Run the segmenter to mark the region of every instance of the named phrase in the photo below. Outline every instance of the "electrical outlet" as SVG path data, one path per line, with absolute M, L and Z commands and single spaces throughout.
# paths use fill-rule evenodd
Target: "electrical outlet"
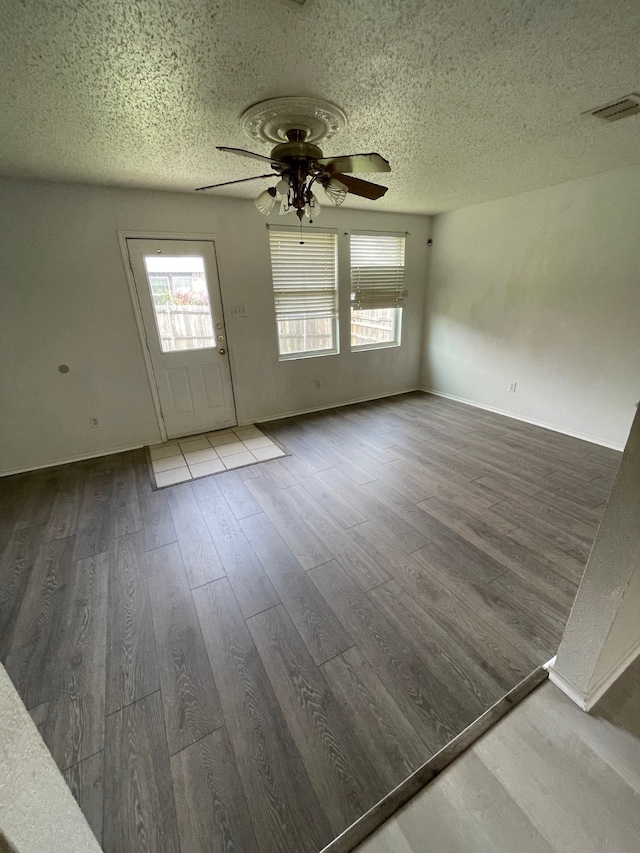
M 508 383 L 508 392 L 515 393 L 516 391 L 517 383 L 516 381 L 512 381 Z
M 88 419 L 90 420 L 90 424 L 92 428 L 97 428 L 101 427 L 101 421 L 99 417 L 95 416 L 92 416 Z
M 321 382 L 319 379 L 315 379 L 315 388 L 318 389 L 321 387 Z

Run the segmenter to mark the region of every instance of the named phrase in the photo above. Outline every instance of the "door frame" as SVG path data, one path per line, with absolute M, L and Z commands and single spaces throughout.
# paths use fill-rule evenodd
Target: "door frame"
M 219 236 L 217 232 L 204 233 L 196 232 L 165 232 L 117 230 L 118 239 L 140 342 L 157 421 L 162 441 L 167 441 L 168 437 L 163 416 L 150 353 L 148 348 L 146 332 L 134 275 L 131 267 L 127 243 L 128 239 L 213 242 L 217 274 L 229 356 L 229 365 L 232 395 L 236 420 L 238 422 L 234 375 L 233 350 L 229 343 L 229 336 L 220 276 L 220 267 L 216 240 Z

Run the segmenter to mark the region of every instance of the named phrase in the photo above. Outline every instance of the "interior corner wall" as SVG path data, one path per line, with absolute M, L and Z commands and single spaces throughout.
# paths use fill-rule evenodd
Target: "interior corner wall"
M 422 387 L 619 449 L 623 448 L 640 394 L 640 166 L 634 166 L 436 216 L 434 223 L 425 318 Z M 508 383 L 517 382 L 515 394 L 508 391 Z
M 117 231 L 214 235 L 239 423 L 243 423 L 414 389 L 419 381 L 428 238 L 431 224 L 430 217 L 324 207 L 318 227 L 338 228 L 343 342 L 341 354 L 283 362 L 278 359 L 267 228 L 251 201 L 185 193 L 175 193 L 6 179 L 0 182 L 0 270 L 2 289 L 0 314 L 0 474 L 161 441 L 118 239 Z M 406 259 L 407 298 L 401 347 L 351 353 L 348 345 L 348 239 L 346 230 L 408 231 Z M 233 318 L 227 309 L 236 305 L 248 306 L 248 317 Z M 90 418 L 98 415 L 103 425 L 97 429 L 90 426 Z M 67 374 L 58 373 L 59 363 L 71 367 Z

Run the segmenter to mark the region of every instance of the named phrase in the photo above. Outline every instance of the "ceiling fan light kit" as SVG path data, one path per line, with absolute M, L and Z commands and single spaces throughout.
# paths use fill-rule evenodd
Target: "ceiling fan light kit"
M 322 186 L 329 200 L 336 206 L 341 205 L 348 193 L 373 200 L 383 196 L 388 188 L 351 176 L 355 173 L 377 173 L 390 171 L 389 163 L 377 153 L 360 154 L 326 158 L 318 144 L 329 139 L 346 126 L 346 116 L 340 108 L 326 100 L 304 97 L 284 97 L 263 101 L 248 108 L 240 117 L 244 132 L 254 140 L 273 144 L 270 157 L 241 149 L 218 146 L 219 150 L 269 163 L 275 174 L 268 174 L 198 188 L 199 191 L 260 179 L 278 177 L 277 184 L 260 193 L 255 201 L 257 209 L 265 215 L 269 215 L 279 197 L 281 214 L 294 211 L 301 222 L 305 215 L 311 220 L 320 214 L 320 205 L 314 190 L 315 184 Z

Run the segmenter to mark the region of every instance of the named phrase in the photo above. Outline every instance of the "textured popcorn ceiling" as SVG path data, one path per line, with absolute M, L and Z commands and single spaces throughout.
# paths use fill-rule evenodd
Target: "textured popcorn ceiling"
M 240 129 L 238 115 L 249 105 L 264 98 L 297 94 L 322 96 L 344 107 L 351 126 L 325 146 L 325 155 L 377 150 L 392 163 L 388 197 L 376 203 L 347 199 L 355 207 L 434 213 L 640 162 L 640 115 L 609 125 L 579 116 L 582 111 L 640 88 L 640 1 L 628 0 L 309 0 L 303 5 L 286 0 L 3 0 L 0 11 L 0 174 L 187 191 L 199 185 L 262 173 L 261 165 L 215 151 L 215 144 L 252 148 Z M 255 196 L 267 181 L 225 191 L 235 196 Z

